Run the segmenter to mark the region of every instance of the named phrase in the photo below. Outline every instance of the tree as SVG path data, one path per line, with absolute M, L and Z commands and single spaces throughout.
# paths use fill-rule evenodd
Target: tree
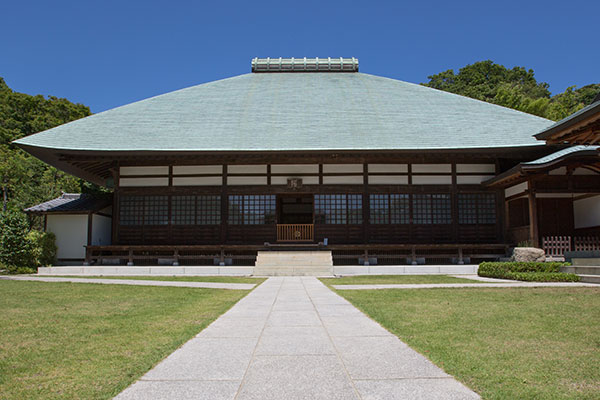
M 600 84 L 591 84 L 576 90 L 574 86 L 569 88 L 563 93 L 551 96 L 548 83 L 536 81 L 533 70 L 517 66 L 509 69 L 490 60 L 477 62 L 461 68 L 456 75 L 452 69 L 428 77 L 429 81 L 423 85 L 511 108 L 554 120 L 558 120 L 563 118 L 591 103 L 600 92 Z
M 97 191 L 99 188 L 51 167 L 14 146 L 11 142 L 24 136 L 39 132 L 91 114 L 89 108 L 81 104 L 76 104 L 64 99 L 51 96 L 47 98 L 41 95 L 33 96 L 12 91 L 0 76 L 0 189 L 2 193 L 2 210 L 13 209 L 21 209 L 57 196 L 63 191 Z

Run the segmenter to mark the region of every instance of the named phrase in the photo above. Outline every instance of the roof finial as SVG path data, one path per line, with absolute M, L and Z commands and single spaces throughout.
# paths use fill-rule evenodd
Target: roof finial
M 294 57 L 290 58 L 283 58 L 281 57 L 273 59 L 269 57 L 265 58 L 256 58 L 251 61 L 252 72 L 342 72 L 358 72 L 358 59 L 354 58 L 345 58 L 341 57 L 337 58 L 308 58 L 304 57 L 299 59 Z

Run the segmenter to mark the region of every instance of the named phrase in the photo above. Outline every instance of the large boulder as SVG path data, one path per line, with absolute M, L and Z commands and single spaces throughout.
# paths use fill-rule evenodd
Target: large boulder
M 511 256 L 511 261 L 520 262 L 544 262 L 546 258 L 544 250 L 542 249 L 531 247 L 516 247 L 513 251 L 512 258 Z

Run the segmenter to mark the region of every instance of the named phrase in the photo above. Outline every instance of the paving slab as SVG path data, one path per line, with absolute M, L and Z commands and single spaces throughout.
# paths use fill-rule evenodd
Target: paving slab
M 246 368 L 252 357 L 258 338 L 214 338 L 198 337 L 189 341 L 142 377 L 142 380 L 163 380 L 167 381 L 180 380 L 237 380 L 242 379 Z
M 240 383 L 239 379 L 236 381 L 138 381 L 114 398 L 117 400 L 136 400 L 159 399 L 198 400 L 228 400 L 234 398 L 238 390 Z
M 436 379 L 424 378 L 426 379 L 375 380 L 355 380 L 354 382 L 358 391 L 363 399 L 376 400 L 429 400 L 433 399 L 440 400 L 458 400 L 479 399 L 479 396 L 452 378 Z
M 278 399 L 475 399 L 479 396 L 447 374 L 313 277 L 273 277 L 264 282 L 194 338 L 173 353 L 119 395 L 116 399 L 230 399 L 235 400 L 258 399 L 263 400 Z
M 336 355 L 325 355 L 317 356 L 312 355 L 308 356 L 282 356 L 274 357 L 256 356 L 252 363 L 238 395 L 237 400 L 255 399 L 260 400 L 319 399 L 338 400 L 359 399 L 351 381 L 345 372 L 342 364 Z
M 290 326 L 282 327 L 277 326 L 273 327 L 266 327 L 256 349 L 255 355 L 336 355 L 335 349 L 325 330 L 322 326 Z

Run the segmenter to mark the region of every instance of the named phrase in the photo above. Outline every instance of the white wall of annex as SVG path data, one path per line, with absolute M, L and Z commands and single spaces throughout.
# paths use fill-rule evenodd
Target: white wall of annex
M 47 231 L 52 232 L 56 235 L 56 243 L 58 248 L 57 253 L 57 258 L 79 258 L 83 259 L 85 256 L 85 249 L 84 247 L 87 243 L 87 225 L 88 215 L 53 215 L 51 214 L 47 216 Z
M 573 201 L 574 215 L 574 224 L 575 228 L 583 228 L 600 226 L 600 196 L 595 196 L 589 198 Z

